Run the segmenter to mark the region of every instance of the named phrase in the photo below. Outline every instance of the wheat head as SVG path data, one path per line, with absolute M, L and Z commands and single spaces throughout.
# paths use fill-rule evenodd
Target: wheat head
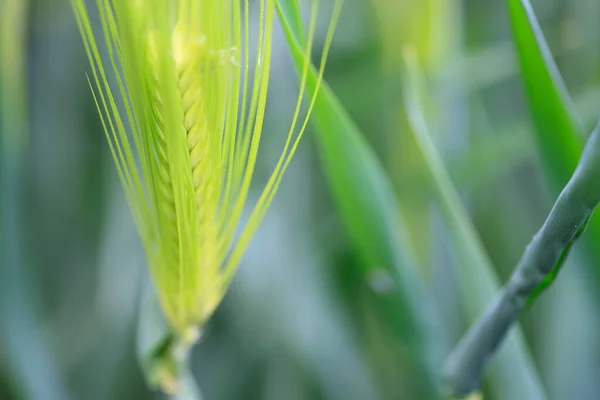
M 256 162 L 263 124 L 269 83 L 275 0 L 258 0 L 258 30 L 255 43 L 250 28 L 248 0 L 95 0 L 102 26 L 102 35 L 95 36 L 84 0 L 70 0 L 91 66 L 88 78 L 113 158 L 145 250 L 150 271 L 165 315 L 177 336 L 193 342 L 198 330 L 211 315 L 223 297 L 243 254 L 274 196 L 282 176 L 303 134 L 315 97 L 308 99 L 308 113 L 300 117 L 308 61 L 302 76 L 297 104 L 282 154 L 247 221 L 241 223 Z M 320 66 L 320 81 L 339 10 L 333 15 Z M 317 13 L 312 5 L 307 38 L 307 61 L 313 39 Z M 98 43 L 100 37 L 104 41 L 108 56 L 103 60 Z M 109 84 L 110 72 L 116 78 L 115 90 Z

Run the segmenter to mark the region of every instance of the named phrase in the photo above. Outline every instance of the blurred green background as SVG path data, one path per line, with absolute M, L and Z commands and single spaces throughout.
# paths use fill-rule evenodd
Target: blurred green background
M 436 199 L 434 182 L 411 129 L 402 94 L 408 82 L 402 60 L 404 47 L 409 44 L 416 54 L 427 86 L 425 108 L 431 136 L 500 282 L 505 282 L 529 240 L 542 224 L 557 193 L 551 171 L 543 166 L 512 36 L 505 0 L 345 0 L 324 78 L 371 147 L 393 185 L 413 261 L 410 265 L 419 284 L 409 311 L 400 303 L 389 303 L 385 313 L 379 300 L 396 282 L 384 268 L 365 269 L 334 200 L 314 129 L 307 133 L 222 305 L 205 329 L 203 340 L 193 351 L 192 368 L 206 399 L 401 399 L 420 400 L 434 397 L 414 357 L 420 357 L 439 371 L 444 358 L 472 321 L 464 302 L 471 296 L 458 281 L 468 281 L 456 234 Z M 17 23 L 2 45 L 22 43 L 23 66 L 17 68 L 25 85 L 23 126 L 8 103 L 19 102 L 17 75 L 9 73 L 8 50 L 2 53 L 4 103 L 2 133 L 19 130 L 23 143 L 16 182 L 10 180 L 12 145 L 3 141 L 4 180 L 0 180 L 4 222 L 0 238 L 4 245 L 0 268 L 0 399 L 149 399 L 162 397 L 147 390 L 134 353 L 140 289 L 147 273 L 143 253 L 101 127 L 85 75 L 89 65 L 67 0 L 29 0 L 20 34 Z M 600 259 L 593 243 L 575 248 L 557 282 L 520 320 L 533 363 L 549 399 L 600 399 L 600 300 L 596 269 Z M 532 0 L 532 5 L 586 133 L 592 129 L 600 110 L 600 3 L 596 0 Z M 256 197 L 279 156 L 298 90 L 298 82 L 283 34 L 280 28 L 275 41 L 269 103 L 260 160 L 255 179 Z M 414 310 L 432 323 L 422 329 L 427 356 L 414 349 L 414 343 L 401 341 L 388 315 L 407 325 Z M 493 369 L 483 387 L 485 399 L 520 400 L 506 397 L 514 380 L 493 384 Z M 318 60 L 331 6 L 325 1 L 314 55 Z M 18 263 L 7 256 L 20 247 Z M 8 0 L 0 0 L 3 14 Z

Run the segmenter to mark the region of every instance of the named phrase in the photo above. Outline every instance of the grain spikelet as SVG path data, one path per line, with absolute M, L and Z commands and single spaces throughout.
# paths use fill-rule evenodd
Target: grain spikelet
M 91 66 L 89 80 L 111 151 L 145 249 L 150 270 L 165 314 L 174 330 L 183 339 L 194 340 L 198 327 L 205 323 L 221 300 L 242 256 L 267 209 L 304 131 L 315 97 L 310 99 L 307 115 L 300 116 L 308 63 L 303 74 L 296 109 L 282 154 L 247 222 L 240 226 L 256 161 L 263 124 L 270 71 L 275 0 L 258 0 L 258 32 L 255 43 L 249 29 L 249 1 L 139 0 L 96 0 L 109 58 L 103 59 L 83 0 L 71 1 Z M 309 20 L 310 27 L 307 39 L 307 57 L 313 40 L 317 6 L 313 3 Z M 323 54 L 325 60 L 339 11 L 336 6 Z M 107 69 L 116 77 L 118 91 L 111 89 Z M 123 113 L 117 106 L 117 98 L 125 104 Z M 254 54 L 248 54 L 253 44 L 257 48 Z

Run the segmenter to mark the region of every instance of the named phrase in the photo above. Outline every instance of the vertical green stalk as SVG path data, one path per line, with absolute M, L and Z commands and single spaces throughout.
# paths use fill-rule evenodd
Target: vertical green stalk
M 39 316 L 35 292 L 27 275 L 28 267 L 24 245 L 26 215 L 24 211 L 28 132 L 26 90 L 26 65 L 25 56 L 27 4 L 26 0 L 1 0 L 0 5 L 0 213 L 0 344 L 11 384 L 17 397 L 36 399 L 66 399 L 50 356 L 47 352 L 38 324 Z
M 415 49 L 418 59 L 428 73 L 436 74 L 445 68 L 457 51 L 460 41 L 460 8 L 455 0 L 424 0 L 411 2 L 394 0 L 372 0 L 379 26 L 383 69 L 387 86 L 386 100 L 390 100 L 390 107 L 386 107 L 384 117 L 391 128 L 401 134 L 390 135 L 388 142 L 387 166 L 393 180 L 401 187 L 405 189 L 398 192 L 398 199 L 404 215 L 411 245 L 415 250 L 420 265 L 425 266 L 431 262 L 431 250 L 436 240 L 431 239 L 435 234 L 432 229 L 432 219 L 430 207 L 422 192 L 411 190 L 411 178 L 417 174 L 424 174 L 427 168 L 419 154 L 418 147 L 412 135 L 405 114 L 399 111 L 403 108 L 402 98 L 397 96 L 398 82 L 405 79 L 402 73 L 402 47 L 408 45 Z M 456 117 L 463 103 L 453 100 L 449 105 L 447 99 L 449 91 L 456 92 L 455 83 L 452 88 L 429 105 L 442 118 L 453 122 L 447 131 L 463 132 L 463 129 L 456 129 L 455 122 L 461 119 Z M 456 138 L 447 138 L 456 144 Z
M 434 184 L 434 197 L 447 224 L 453 251 L 457 260 L 457 277 L 463 309 L 468 320 L 475 321 L 489 303 L 493 301 L 500 288 L 493 265 L 487 254 L 475 228 L 469 218 L 467 211 L 462 204 L 458 192 L 452 182 L 440 155 L 433 141 L 423 105 L 426 99 L 425 82 L 420 73 L 416 58 L 410 48 L 406 50 L 406 72 L 409 79 L 405 89 L 405 101 L 407 108 L 407 115 L 420 152 L 426 163 Z M 526 343 L 520 329 L 516 328 L 514 333 L 508 340 L 490 373 L 490 381 L 494 394 L 500 399 L 510 399 L 525 398 L 529 400 L 542 399 L 546 397 L 534 364 L 530 358 Z M 452 381 L 448 389 L 453 394 L 462 392 L 454 388 Z

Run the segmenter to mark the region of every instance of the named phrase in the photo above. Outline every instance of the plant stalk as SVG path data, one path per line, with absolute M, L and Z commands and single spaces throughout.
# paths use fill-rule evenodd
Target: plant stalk
M 200 336 L 199 332 L 182 337 L 173 331 L 166 320 L 161 308 L 155 291 L 149 278 L 145 289 L 142 293 L 137 342 L 138 348 L 138 358 L 149 386 L 159 389 L 166 394 L 177 400 L 201 400 L 202 396 L 199 387 L 195 381 L 189 365 L 191 350 L 194 344 L 198 342 Z
M 505 287 L 484 315 L 480 317 L 454 349 L 448 358 L 445 367 L 444 374 L 446 389 L 452 396 L 463 396 L 472 392 L 480 386 L 483 371 L 511 327 L 528 304 L 532 295 L 538 295 L 536 291 L 548 276 L 556 272 L 573 243 L 581 236 L 581 229 L 587 222 L 600 199 L 600 121 L 589 138 L 576 169 L 571 178 L 560 194 L 544 224 L 531 241 Z

